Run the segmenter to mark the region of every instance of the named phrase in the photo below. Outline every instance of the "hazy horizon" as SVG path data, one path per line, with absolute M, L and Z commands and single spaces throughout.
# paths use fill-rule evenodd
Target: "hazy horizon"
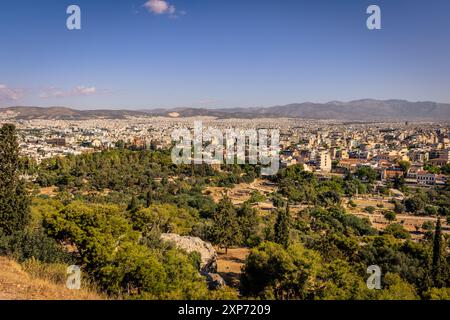
M 412 101 L 404 99 L 384 99 L 364 98 L 351 100 L 348 101 L 332 100 L 324 102 L 316 101 L 301 101 L 284 104 L 280 104 L 257 106 L 227 107 L 212 107 L 190 106 L 159 107 L 135 108 L 130 106 L 118 107 L 106 107 L 94 108 L 79 106 L 57 105 L 20 105 L 0 106 L 0 109 L 17 108 L 22 108 L 20 107 L 29 108 L 65 108 L 82 111 L 109 110 L 118 110 L 141 111 L 149 111 L 161 109 L 163 110 L 182 109 L 204 109 L 208 110 L 231 109 L 254 109 L 261 108 L 282 107 L 297 104 L 326 104 L 339 103 L 346 104 L 361 101 L 405 101 L 411 103 L 429 103 L 427 102 L 450 105 L 450 102 L 443 102 L 427 100 L 419 101 Z

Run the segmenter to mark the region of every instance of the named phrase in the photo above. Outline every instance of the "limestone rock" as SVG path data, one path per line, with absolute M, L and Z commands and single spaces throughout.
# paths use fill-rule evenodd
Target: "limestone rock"
M 209 273 L 215 273 L 217 270 L 217 254 L 215 250 L 211 244 L 197 237 L 185 236 L 181 236 L 177 234 L 169 233 L 160 234 L 163 241 L 170 242 L 174 243 L 177 248 L 182 249 L 189 253 L 194 252 L 198 252 L 201 257 L 201 271 Z

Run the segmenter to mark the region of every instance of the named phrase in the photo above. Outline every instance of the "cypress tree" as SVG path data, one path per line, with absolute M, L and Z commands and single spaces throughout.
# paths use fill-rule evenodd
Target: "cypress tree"
M 131 212 L 132 213 L 133 213 L 137 212 L 138 208 L 138 202 L 135 196 L 133 194 L 131 201 L 128 206 L 127 210 Z
M 441 273 L 442 269 L 442 246 L 441 237 L 442 233 L 441 228 L 441 221 L 439 217 L 435 229 L 433 245 L 432 269 L 431 271 L 434 286 L 439 288 L 443 286 L 442 275 Z
M 278 213 L 277 219 L 275 225 L 275 242 L 287 248 L 289 243 L 290 216 L 289 205 L 288 203 L 285 210 L 279 210 Z
M 7 236 L 24 230 L 30 219 L 31 215 L 29 207 L 29 201 L 24 182 L 20 179 L 18 170 L 19 164 L 19 148 L 17 140 L 15 125 L 10 124 L 5 124 L 0 129 L 0 232 Z
M 258 215 L 257 211 L 252 207 L 250 203 L 246 202 L 237 210 L 238 216 L 238 220 L 240 227 L 241 231 L 242 239 L 245 243 L 248 243 L 252 236 L 256 233 L 258 225 Z
M 146 200 L 146 207 L 149 208 L 153 202 L 153 193 L 151 189 L 147 191 Z

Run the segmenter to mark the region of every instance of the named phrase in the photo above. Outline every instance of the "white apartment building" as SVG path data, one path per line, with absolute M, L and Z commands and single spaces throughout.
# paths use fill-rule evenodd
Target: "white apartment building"
M 319 167 L 319 169 L 323 172 L 330 172 L 332 168 L 332 162 L 331 157 L 329 151 L 319 151 L 317 155 L 317 163 Z

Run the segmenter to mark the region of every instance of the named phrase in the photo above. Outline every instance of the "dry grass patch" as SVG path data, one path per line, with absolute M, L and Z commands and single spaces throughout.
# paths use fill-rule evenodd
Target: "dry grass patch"
M 46 269 L 31 262 L 26 265 L 26 269 L 31 273 L 26 272 L 22 266 L 10 259 L 5 257 L 0 257 L 0 300 L 100 300 L 106 298 L 99 294 L 86 289 L 76 290 L 70 290 L 66 288 L 64 283 L 65 275 L 63 277 L 61 272 L 65 271 L 65 267 L 58 265 L 51 265 Z

